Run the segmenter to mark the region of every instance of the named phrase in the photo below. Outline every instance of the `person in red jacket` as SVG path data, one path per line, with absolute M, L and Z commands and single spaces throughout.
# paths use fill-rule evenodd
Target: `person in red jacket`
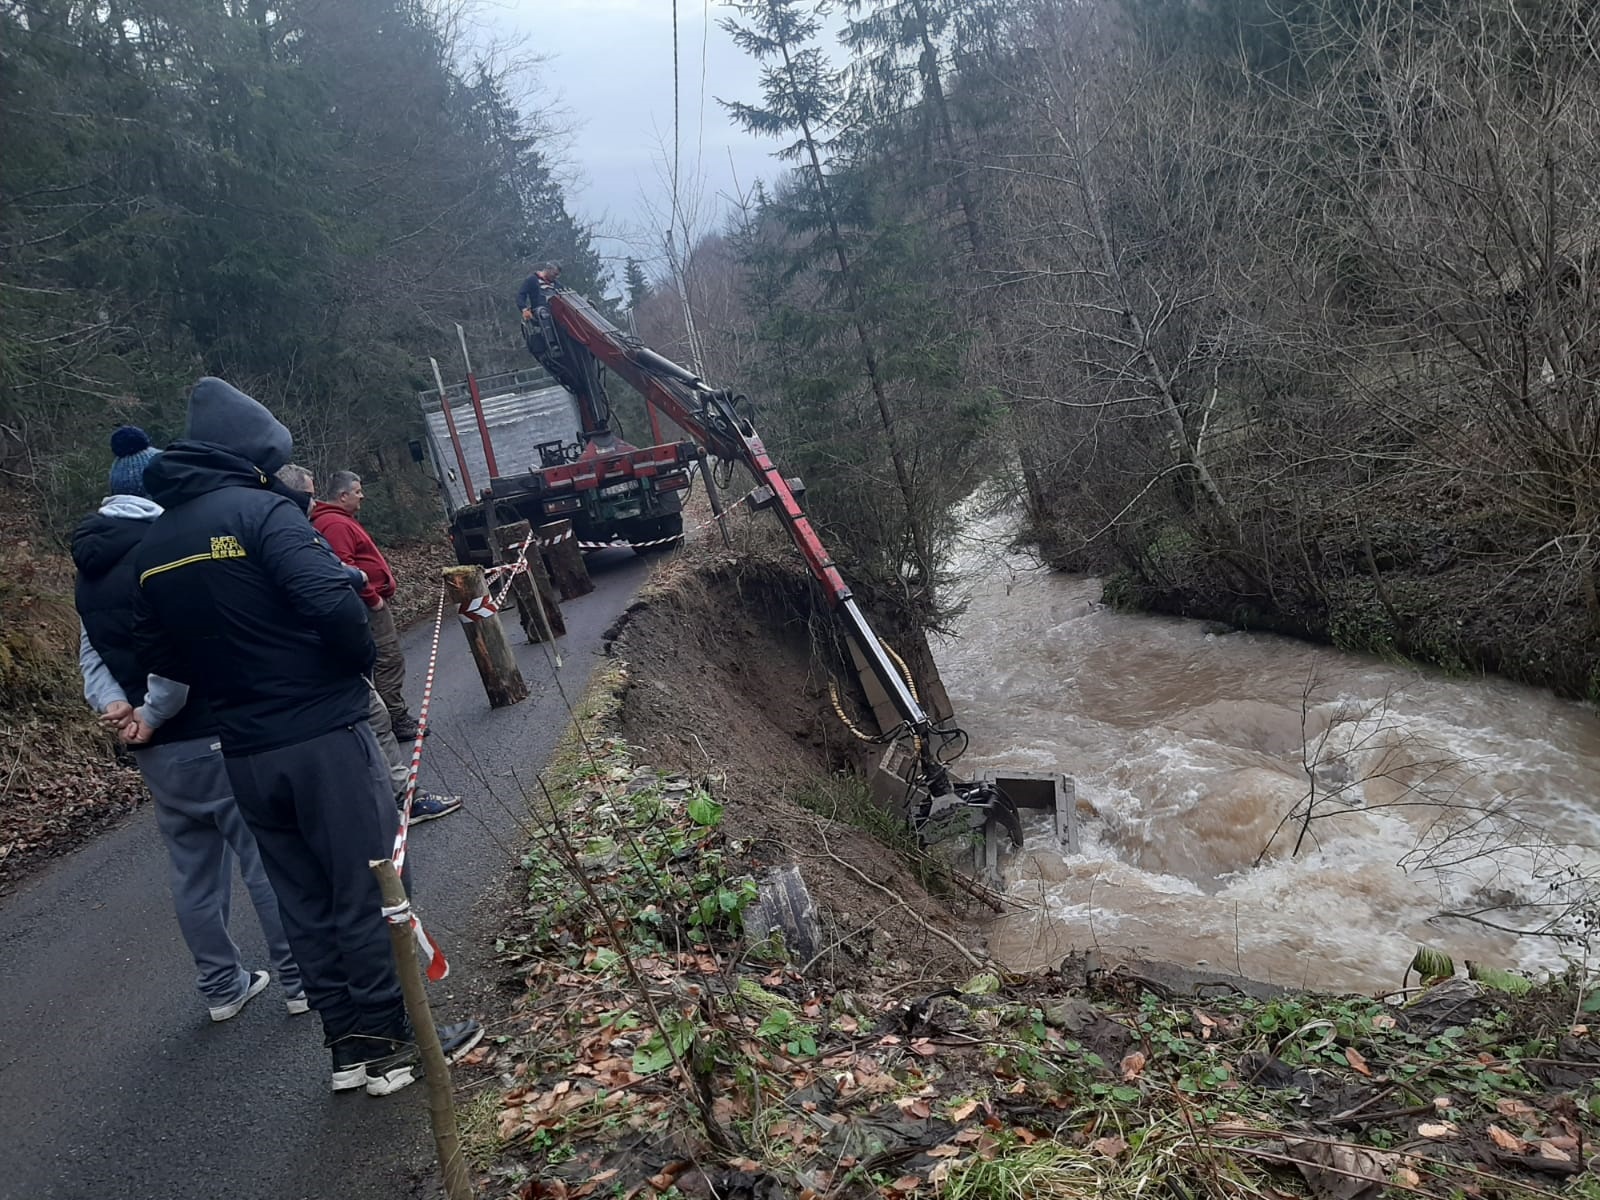
M 359 594 L 367 607 L 369 623 L 377 651 L 373 681 L 391 717 L 394 736 L 402 742 L 416 737 L 417 725 L 404 696 L 405 662 L 390 604 L 397 588 L 393 573 L 369 534 L 356 518 L 364 499 L 362 480 L 352 471 L 337 471 L 330 476 L 327 496 L 313 504 L 309 520 L 343 562 L 365 572 L 368 582 Z

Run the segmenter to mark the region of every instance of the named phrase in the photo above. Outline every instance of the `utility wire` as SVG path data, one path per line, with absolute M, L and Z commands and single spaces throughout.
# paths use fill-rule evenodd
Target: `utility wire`
M 674 141 L 671 185 L 672 189 L 672 218 L 675 226 L 678 218 L 680 132 L 679 121 L 679 60 L 678 5 L 677 0 L 672 0 L 673 93 Z
M 680 192 L 680 66 L 677 0 L 672 1 L 673 93 L 674 137 L 671 178 L 671 216 L 665 242 L 670 266 L 675 277 L 682 307 L 690 359 L 696 375 L 704 375 L 704 360 L 690 301 L 686 265 L 687 256 L 691 249 L 687 227 L 681 215 Z M 683 255 L 679 255 L 676 246 L 676 235 L 681 225 L 684 239 Z M 702 92 L 704 87 L 704 51 L 703 47 Z M 702 107 L 702 137 L 703 133 L 703 111 Z
M 697 170 L 703 170 L 703 154 L 705 123 L 705 104 L 709 31 L 709 10 L 710 0 L 703 0 L 703 19 L 701 72 L 696 156 L 695 164 Z

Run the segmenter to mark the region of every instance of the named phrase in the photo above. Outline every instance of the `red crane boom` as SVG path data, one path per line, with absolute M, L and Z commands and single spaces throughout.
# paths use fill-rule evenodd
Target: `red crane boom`
M 782 522 L 829 605 L 857 645 L 900 718 L 901 726 L 882 737 L 885 742 L 911 736 L 917 748 L 916 776 L 909 783 L 921 794 L 911 812 L 918 829 L 928 820 L 951 816 L 958 807 L 992 811 L 1005 822 L 1015 841 L 1021 840 L 1015 812 L 990 783 L 958 783 L 938 754 L 941 746 L 965 737 L 957 730 L 937 726 L 923 707 L 855 601 L 850 588 L 801 507 L 797 493 L 798 481 L 787 480 L 771 459 L 750 420 L 739 412 L 739 397 L 726 390 L 712 388 L 692 372 L 648 348 L 613 325 L 583 297 L 554 283 L 544 284 L 542 306 L 530 330 L 529 345 L 541 362 L 577 399 L 585 414 L 585 428 L 596 413 L 607 411 L 602 368 L 614 372 L 716 457 L 745 465 L 758 483 L 751 503 L 772 510 Z

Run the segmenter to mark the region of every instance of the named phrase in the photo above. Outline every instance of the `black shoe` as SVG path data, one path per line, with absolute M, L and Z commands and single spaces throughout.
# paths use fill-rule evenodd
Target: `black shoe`
M 332 1091 L 339 1092 L 362 1088 L 366 1083 L 369 1063 L 392 1054 L 395 1047 L 391 1038 L 356 1034 L 339 1039 L 332 1046 Z
M 392 721 L 392 731 L 397 740 L 403 742 L 415 740 L 419 727 L 417 721 L 412 717 L 408 715 L 401 719 Z
M 384 1096 L 402 1089 L 423 1076 L 424 1072 L 420 1051 L 410 1033 L 408 1022 L 404 1038 L 391 1039 L 392 1052 L 384 1057 L 366 1063 L 365 1087 L 370 1096 Z M 477 1045 L 485 1034 L 480 1022 L 469 1020 L 438 1027 L 437 1031 L 447 1064 L 455 1063 Z

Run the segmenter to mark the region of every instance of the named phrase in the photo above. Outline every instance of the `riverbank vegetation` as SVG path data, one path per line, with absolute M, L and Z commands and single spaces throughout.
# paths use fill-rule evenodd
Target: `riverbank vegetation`
M 1595 173 L 1600 167 L 1600 15 L 1578 0 L 1475 0 L 1440 6 L 1377 0 L 1188 3 L 1182 0 L 889 0 L 849 6 L 847 69 L 825 71 L 807 4 L 750 3 L 741 19 L 782 96 L 734 114 L 751 127 L 784 136 L 794 174 L 752 195 L 731 230 L 705 237 L 673 281 L 642 306 L 642 326 L 660 343 L 685 346 L 685 297 L 713 376 L 743 382 L 771 404 L 768 427 L 813 484 L 812 505 L 864 574 L 913 593 L 945 566 L 953 502 L 978 474 L 1007 471 L 1036 541 L 1056 565 L 1107 574 L 1115 602 L 1280 630 L 1468 672 L 1495 670 L 1575 696 L 1600 696 L 1600 404 L 1596 403 Z

